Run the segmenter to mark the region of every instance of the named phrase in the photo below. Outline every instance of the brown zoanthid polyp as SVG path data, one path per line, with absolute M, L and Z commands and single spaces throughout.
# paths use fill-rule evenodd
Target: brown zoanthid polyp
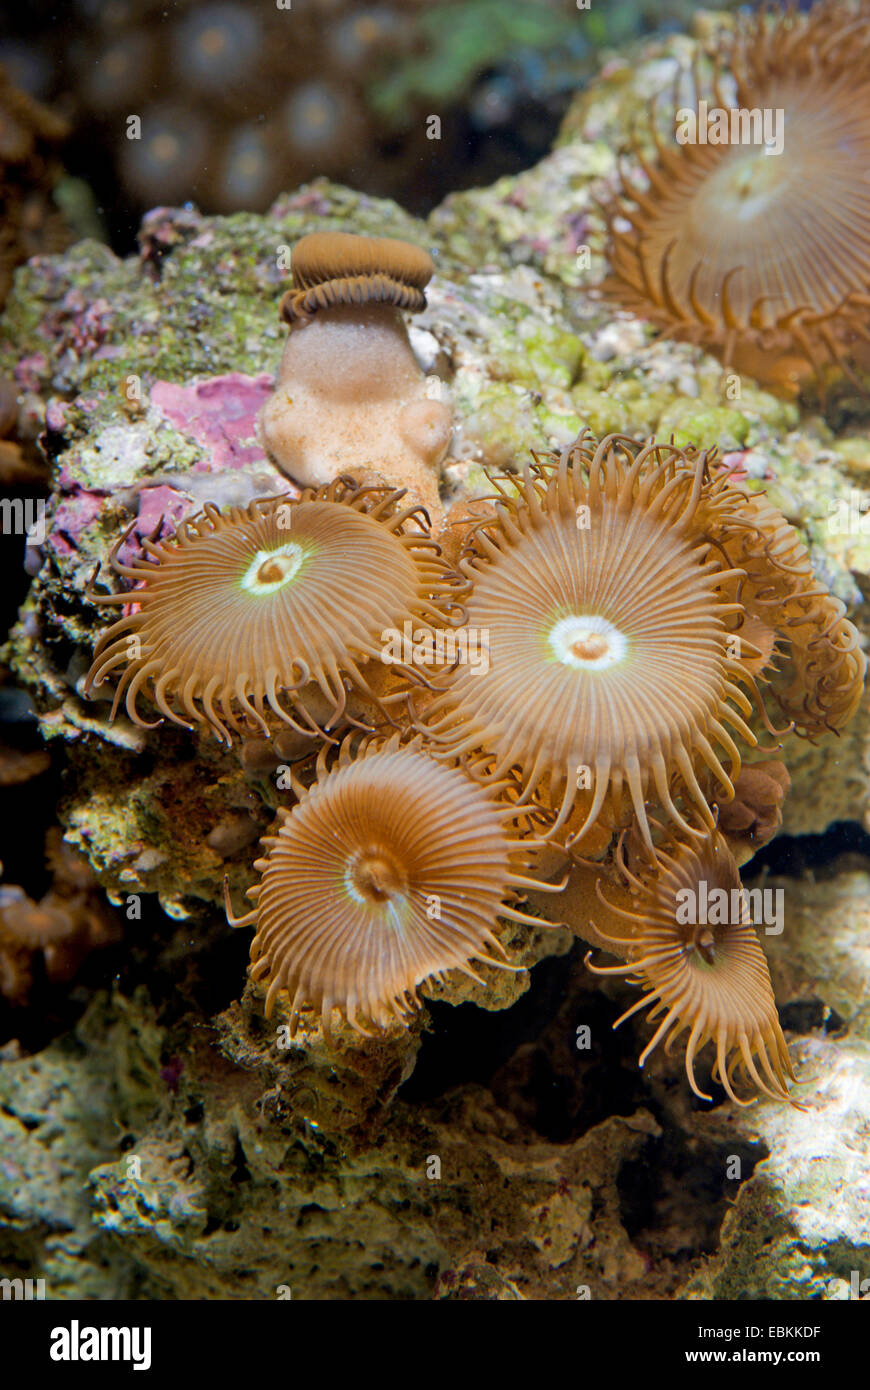
M 162 717 L 185 727 L 206 726 L 224 743 L 246 732 L 270 733 L 271 716 L 314 739 L 341 722 L 351 688 L 374 699 L 365 664 L 381 672 L 382 632 L 412 621 L 448 624 L 456 590 L 455 578 L 421 521 L 418 507 L 405 505 L 402 491 L 340 478 L 322 488 L 262 499 L 221 512 L 213 504 L 184 522 L 165 541 L 144 540 L 144 555 L 128 566 L 117 561 L 117 545 L 111 558 L 114 570 L 135 587 L 114 595 L 89 594 L 99 604 L 120 606 L 126 611 L 99 639 L 84 687 L 87 694 L 120 669 L 112 710 L 113 717 L 122 703 L 132 721 L 150 728 L 137 709 L 140 696 L 147 693 Z
M 457 765 L 434 760 L 419 736 L 408 741 L 400 732 L 387 739 L 348 737 L 331 763 L 328 748 L 318 758 L 318 777 L 311 787 L 296 786 L 297 804 L 280 812 L 276 832 L 261 842 L 266 854 L 254 863 L 262 878 L 248 893 L 256 907 L 236 920 L 227 898 L 227 912 L 233 925 L 257 927 L 251 950 L 251 978 L 268 982 L 265 1010 L 270 1017 L 278 995 L 286 990 L 293 1033 L 303 1006 L 315 1009 L 328 1036 L 334 1009 L 358 1032 L 380 1031 L 407 1022 L 419 1005 L 418 988 L 424 981 L 457 971 L 483 983 L 472 962 L 513 970 L 497 933 L 499 916 L 544 927 L 550 925 L 517 910 L 516 899 L 528 888 L 558 890 L 559 885 L 542 885 L 526 876 L 536 845 L 516 829 L 523 816 L 496 788 L 484 789 Z
M 471 526 L 461 567 L 472 588 L 465 602 L 469 625 L 489 633 L 490 669 L 485 681 L 461 665 L 434 679 L 437 694 L 420 708 L 420 722 L 433 742 L 451 756 L 461 756 L 484 779 L 517 767 L 526 797 L 540 799 L 556 817 L 552 833 L 561 830 L 578 807 L 581 824 L 570 828 L 581 839 L 604 814 L 613 826 L 634 816 L 649 841 L 646 802 L 655 798 L 670 818 L 692 833 L 677 800 L 688 797 L 712 828 L 711 792 L 700 784 L 706 772 L 714 778 L 717 800 L 728 800 L 741 761 L 729 727 L 751 744 L 755 738 L 745 721 L 751 707 L 742 685 L 754 692 L 753 678 L 727 653 L 728 621 L 741 612 L 740 603 L 722 592 L 728 571 L 697 519 L 712 483 L 708 454 L 611 434 L 599 442 L 584 433 L 563 453 L 535 459 L 520 475 L 494 476 L 497 498 L 494 515 Z
M 870 162 L 870 3 L 821 0 L 807 13 L 761 7 L 717 40 L 712 83 L 694 82 L 694 106 L 681 107 L 677 96 L 657 102 L 659 111 L 674 108 L 674 129 L 670 139 L 658 131 L 655 115 L 649 124 L 656 152 L 648 159 L 635 141 L 632 153 L 641 170 L 636 178 L 621 174 L 618 191 L 607 207 L 609 273 L 601 286 L 607 298 L 653 324 L 664 336 L 695 343 L 718 356 L 726 367 L 789 395 L 814 378 L 823 381 L 870 365 L 870 186 L 860 173 Z M 762 117 L 778 129 L 778 138 L 764 137 Z
M 767 964 L 751 917 L 736 862 L 723 836 L 716 831 L 701 840 L 672 833 L 657 847 L 651 862 L 644 849 L 634 855 L 630 866 L 621 850 L 618 859 L 631 904 L 609 902 L 599 886 L 607 912 L 620 918 L 624 928 L 618 937 L 598 932 L 612 950 L 627 959 L 621 966 L 589 966 L 597 974 L 628 976 L 645 990 L 641 998 L 621 1016 L 614 1027 L 645 1007 L 658 1026 L 640 1056 L 641 1067 L 660 1042 L 669 1053 L 674 1042 L 686 1032 L 685 1069 L 692 1091 L 702 1099 L 712 1099 L 700 1089 L 695 1074 L 695 1059 L 709 1041 L 715 1050 L 713 1076 L 737 1105 L 751 1103 L 738 1095 L 733 1082 L 740 1076 L 756 1093 L 790 1101 L 789 1086 L 796 1080 L 778 1017 Z

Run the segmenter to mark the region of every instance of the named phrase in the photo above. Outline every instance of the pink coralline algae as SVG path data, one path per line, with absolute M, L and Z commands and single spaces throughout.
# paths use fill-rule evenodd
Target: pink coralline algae
M 63 435 L 67 420 L 67 406 L 62 401 L 51 401 L 45 408 L 45 428 L 50 433 Z
M 44 380 L 48 378 L 50 371 L 48 357 L 43 353 L 32 353 L 19 358 L 14 368 L 14 378 L 19 387 L 25 391 L 38 392 Z
M 139 510 L 136 530 L 142 537 L 151 536 L 161 524 L 166 531 L 173 531 L 178 523 L 194 505 L 188 495 L 170 486 L 162 485 L 143 489 L 139 499 Z
M 138 497 L 138 515 L 127 539 L 118 553 L 123 563 L 140 554 L 142 540 L 160 531 L 169 532 L 191 511 L 197 509 L 198 503 L 187 494 L 169 486 L 160 485 L 152 487 L 142 487 Z M 106 493 L 75 487 L 67 494 L 62 496 L 50 521 L 49 532 L 52 549 L 60 555 L 71 556 L 77 551 L 82 533 L 97 520 L 107 501 Z
M 217 484 L 216 475 L 240 476 L 246 466 L 260 462 L 269 467 L 255 438 L 255 419 L 272 388 L 272 378 L 265 374 L 255 378 L 235 373 L 228 375 L 182 384 L 158 380 L 148 388 L 149 403 L 175 428 L 203 450 L 203 457 L 195 462 L 187 476 L 208 474 Z M 159 527 L 170 530 L 202 501 L 196 486 L 187 490 L 156 478 L 150 487 L 145 479 L 130 478 L 126 487 L 121 483 L 119 494 L 139 515 L 119 555 L 123 563 L 139 552 L 143 538 L 153 535 Z M 108 491 L 82 487 L 69 457 L 61 466 L 56 480 L 62 494 L 49 525 L 50 545 L 56 554 L 70 558 L 78 548 L 81 534 L 97 520 L 110 495 Z M 68 407 L 62 402 L 51 402 L 46 412 L 46 429 L 63 434 L 66 428 Z M 87 404 L 80 396 L 75 405 Z
M 772 480 L 775 476 L 766 459 L 748 448 L 737 451 L 726 453 L 722 456 L 721 463 L 722 468 L 727 470 L 738 478 L 762 478 L 766 480 Z
M 271 376 L 262 374 L 254 378 L 237 372 L 199 382 L 181 385 L 164 381 L 155 381 L 149 392 L 150 400 L 174 427 L 209 451 L 209 456 L 195 465 L 195 471 L 217 471 L 225 468 L 240 467 L 263 459 L 263 450 L 254 438 L 256 415 L 272 391 L 273 383 Z
M 61 498 L 50 521 L 49 532 L 52 549 L 58 554 L 68 556 L 72 555 L 78 547 L 78 538 L 98 517 L 105 501 L 103 494 L 78 488 L 75 493 Z
M 119 550 L 118 557 L 122 563 L 130 563 L 141 555 L 141 543 L 144 538 L 161 536 L 173 531 L 178 522 L 190 512 L 197 510 L 197 503 L 187 494 L 167 485 L 160 485 L 155 487 L 143 488 L 139 495 L 139 503 L 137 519 L 126 540 Z

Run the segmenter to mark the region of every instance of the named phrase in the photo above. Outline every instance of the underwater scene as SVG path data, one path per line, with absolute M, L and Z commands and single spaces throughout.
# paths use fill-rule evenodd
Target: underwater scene
M 117 1361 L 152 1371 L 148 1308 L 99 1316 L 99 1305 L 311 1301 L 561 1301 L 645 1305 L 650 1329 L 692 1307 L 673 1356 L 825 1363 L 814 1340 L 823 1306 L 870 1298 L 870 716 L 865 684 L 870 616 L 870 0 L 705 8 L 685 0 L 91 0 L 34 1 L 0 20 L 0 1302 L 55 1305 L 41 1363 Z

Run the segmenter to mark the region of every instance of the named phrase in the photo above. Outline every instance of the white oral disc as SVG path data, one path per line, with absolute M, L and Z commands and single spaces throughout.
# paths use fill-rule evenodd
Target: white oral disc
M 628 645 L 626 637 L 606 619 L 595 614 L 570 616 L 559 620 L 549 632 L 549 643 L 554 654 L 561 663 L 579 670 L 605 670 L 621 662 L 627 653 Z
M 275 549 L 258 551 L 252 560 L 241 581 L 241 587 L 248 592 L 259 596 L 273 593 L 291 581 L 299 571 L 306 554 L 301 546 L 294 542 L 287 542 Z

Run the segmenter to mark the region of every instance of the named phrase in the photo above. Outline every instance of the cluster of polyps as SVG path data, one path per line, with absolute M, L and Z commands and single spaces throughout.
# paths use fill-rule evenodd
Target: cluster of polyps
M 686 1067 L 695 1091 L 694 1056 L 712 1040 L 717 1078 L 734 1099 L 737 1074 L 768 1095 L 786 1098 L 792 1074 L 763 954 L 744 906 L 736 859 L 774 833 L 788 776 L 780 763 L 742 767 L 734 736 L 756 744 L 747 719 L 781 660 L 791 661 L 791 681 L 774 688 L 792 727 L 811 735 L 842 728 L 860 701 L 866 663 L 842 605 L 814 579 L 805 547 L 779 512 L 716 466 L 715 453 L 585 434 L 564 452 L 493 478 L 493 505 L 455 514 L 436 536 L 426 513 L 388 485 L 343 479 L 223 514 L 209 506 L 134 565 L 114 567 L 139 587 L 102 599 L 127 611 L 99 642 L 88 685 L 123 667 L 114 700 L 142 724 L 136 701 L 147 693 L 165 719 L 210 727 L 225 743 L 290 725 L 318 756 L 293 777 L 294 802 L 263 846 L 253 910 L 237 921 L 255 927 L 251 976 L 268 982 L 267 1011 L 285 991 L 294 1030 L 303 1008 L 315 1007 L 328 1034 L 335 1010 L 360 1032 L 405 1024 L 424 981 L 478 962 L 513 969 L 496 934 L 500 916 L 541 925 L 516 907 L 519 895 L 552 891 L 576 932 L 624 957 L 614 971 L 639 978 L 659 1026 L 649 1047 L 687 1031 Z M 276 455 L 302 436 L 287 425 L 298 406 L 313 439 L 317 419 L 314 364 L 335 363 L 336 342 L 351 357 L 370 330 L 387 366 L 408 346 L 391 317 L 370 321 L 374 292 L 389 315 L 417 306 L 430 269 L 415 248 L 374 243 L 341 237 L 303 241 L 283 313 L 293 327 L 274 405 L 266 406 L 262 433 Z M 489 635 L 486 671 L 456 660 L 425 671 L 387 658 L 382 634 L 412 630 L 472 629 Z M 680 903 L 703 885 L 740 904 L 726 921 L 685 922 Z M 391 418 L 397 428 L 415 402 L 398 393 Z M 309 391 L 282 401 L 298 370 Z M 337 418 L 347 425 L 354 412 L 347 395 Z M 330 440 L 329 402 L 319 403 Z

